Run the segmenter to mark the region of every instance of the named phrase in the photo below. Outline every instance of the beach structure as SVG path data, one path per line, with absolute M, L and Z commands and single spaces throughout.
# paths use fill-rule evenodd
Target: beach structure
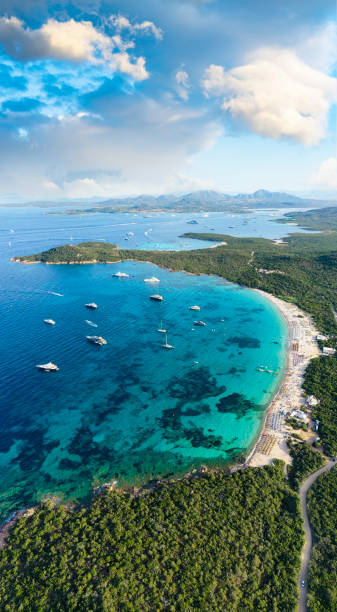
M 316 406 L 319 402 L 319 400 L 312 395 L 311 395 L 306 398 L 306 404 L 311 408 Z
M 334 355 L 336 352 L 336 350 L 330 347 L 323 347 L 323 355 Z
M 319 334 L 316 336 L 316 340 L 319 341 L 326 341 L 327 339 L 327 337 L 325 335 Z
M 307 419 L 307 415 L 302 410 L 296 409 L 291 412 L 291 417 L 302 421 L 306 421 Z

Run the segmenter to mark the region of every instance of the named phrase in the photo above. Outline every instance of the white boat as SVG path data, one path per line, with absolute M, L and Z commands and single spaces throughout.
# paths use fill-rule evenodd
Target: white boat
M 118 272 L 113 274 L 113 277 L 122 278 L 129 278 L 129 274 L 122 272 L 118 271 Z
M 163 301 L 163 297 L 162 296 L 158 294 L 155 294 L 150 296 L 150 299 L 156 301 Z
M 102 346 L 107 344 L 107 342 L 103 337 L 99 336 L 86 336 L 86 339 L 90 342 L 96 345 Z
M 49 325 L 55 325 L 55 321 L 51 319 L 44 319 L 44 323 L 48 324 Z
M 167 330 L 162 327 L 162 322 L 161 320 L 160 326 L 161 327 L 156 330 L 161 333 L 166 333 Z
M 194 325 L 199 326 L 206 326 L 206 323 L 200 320 L 201 321 L 194 321 Z
M 169 344 L 168 345 L 167 338 L 167 333 L 166 335 L 166 339 L 165 344 L 161 345 L 164 347 L 162 348 L 170 349 L 174 349 L 174 346 L 173 346 Z
M 149 278 L 145 278 L 144 281 L 144 282 L 149 283 L 159 283 L 160 281 L 159 279 L 153 276 L 154 277 Z
M 87 303 L 89 304 L 85 304 L 86 308 L 91 309 L 97 309 L 98 307 L 96 303 Z
M 89 320 L 85 320 L 85 322 L 89 325 L 93 327 L 98 327 L 98 325 Z
M 200 311 L 200 307 L 196 305 L 192 305 L 194 306 L 190 306 L 190 310 L 199 311 Z
M 58 371 L 59 369 L 59 367 L 51 362 L 49 362 L 45 364 L 41 364 L 36 366 L 39 370 L 49 372 L 54 371 Z

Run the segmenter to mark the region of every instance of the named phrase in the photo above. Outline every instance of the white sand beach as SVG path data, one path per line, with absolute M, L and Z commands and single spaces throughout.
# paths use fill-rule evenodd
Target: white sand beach
M 258 440 L 246 461 L 245 465 L 256 466 L 254 467 L 270 464 L 276 458 L 284 460 L 287 464 L 291 463 L 286 441 L 289 431 L 283 414 L 302 407 L 304 403 L 302 384 L 305 371 L 310 360 L 320 354 L 316 339 L 318 333 L 310 316 L 295 305 L 284 301 L 265 292 L 257 290 L 277 307 L 283 315 L 287 323 L 289 337 L 286 370 L 280 388 L 268 408 L 265 419 L 264 425 Z

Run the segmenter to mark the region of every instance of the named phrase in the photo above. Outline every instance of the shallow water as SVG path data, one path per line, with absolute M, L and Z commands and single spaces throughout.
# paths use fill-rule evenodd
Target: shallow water
M 116 265 L 44 266 L 39 264 L 28 266 L 8 262 L 8 256 L 1 261 L 2 285 L 0 291 L 2 333 L 0 337 L 1 368 L 0 391 L 2 400 L 0 413 L 0 513 L 5 518 L 12 510 L 30 505 L 49 494 L 63 495 L 66 499 L 88 500 L 92 486 L 114 478 L 120 483 L 141 482 L 152 476 L 175 474 L 204 463 L 236 462 L 255 441 L 264 411 L 281 379 L 288 335 L 283 318 L 271 303 L 257 293 L 217 278 L 165 271 L 150 264 L 125 262 Z M 16 254 L 32 251 L 41 230 L 37 223 L 27 222 L 25 228 L 20 232 L 18 222 L 12 234 L 17 242 Z M 60 367 L 59 373 L 41 373 L 34 366 L 51 360 Z M 98 334 L 107 339 L 107 346 L 97 347 L 89 344 L 84 336 Z M 168 342 L 176 348 L 168 351 L 162 347 L 164 336 L 157 331 L 161 321 L 168 331 Z M 130 274 L 130 279 L 115 279 L 112 275 L 117 269 Z M 164 300 L 161 304 L 148 299 L 151 293 L 162 293 Z M 157 276 L 161 281 L 158 286 L 143 282 L 145 277 Z M 84 305 L 89 301 L 96 301 L 100 309 L 88 312 Z M 55 327 L 43 324 L 44 317 L 56 320 Z M 194 320 L 201 319 L 207 324 L 204 328 L 192 325 Z M 257 370 L 261 364 L 274 371 L 268 374 Z M 27 237 L 27 223 L 31 225 L 32 245 Z M 198 303 L 201 312 L 190 311 L 189 306 Z M 97 329 L 87 324 L 86 319 L 97 325 Z M 45 248 L 41 238 L 39 248 Z

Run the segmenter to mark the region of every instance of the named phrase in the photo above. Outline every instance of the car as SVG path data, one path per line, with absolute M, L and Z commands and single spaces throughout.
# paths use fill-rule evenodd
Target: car
M 301 582 L 301 587 L 304 587 L 305 586 L 305 582 L 303 579 Z

